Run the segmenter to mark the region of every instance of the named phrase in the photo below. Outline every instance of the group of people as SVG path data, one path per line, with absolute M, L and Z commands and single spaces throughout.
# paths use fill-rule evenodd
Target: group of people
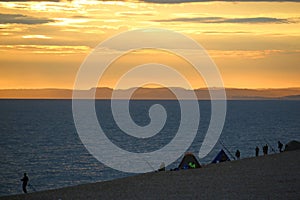
M 29 180 L 29 179 L 26 173 L 24 173 L 24 175 L 22 179 L 20 180 L 24 183 L 22 183 L 22 188 L 24 193 L 27 193 L 27 189 L 26 188 L 28 184 Z M 263 154 L 266 155 L 268 154 L 268 148 L 269 148 L 267 144 L 265 145 L 264 145 L 262 149 L 263 149 Z M 279 140 L 278 142 L 278 146 L 279 152 L 282 152 L 283 145 Z M 165 171 L 165 165 L 164 161 L 161 165 L 159 170 L 157 171 Z M 259 155 L 259 148 L 260 147 L 256 146 L 255 151 L 255 156 L 258 157 Z M 235 154 L 236 158 L 239 159 L 241 154 L 239 150 L 237 150 Z M 195 168 L 195 164 L 191 162 L 190 162 L 188 167 L 191 168 Z
M 269 148 L 267 143 L 266 145 L 265 145 L 262 147 L 263 151 L 263 155 L 267 155 L 268 154 L 268 150 Z M 278 142 L 278 148 L 279 152 L 283 152 L 283 145 L 279 140 Z M 255 156 L 258 157 L 259 155 L 259 148 L 260 147 L 256 146 L 255 151 Z
M 267 143 L 266 146 L 265 144 L 262 148 L 263 152 L 263 155 L 267 155 L 269 150 L 269 147 Z M 279 140 L 278 142 L 278 148 L 279 152 L 283 152 L 283 145 Z M 258 146 L 256 146 L 255 151 L 255 156 L 257 157 L 259 156 L 259 152 L 260 150 Z M 239 159 L 240 159 L 240 152 L 238 149 L 235 154 L 236 158 Z

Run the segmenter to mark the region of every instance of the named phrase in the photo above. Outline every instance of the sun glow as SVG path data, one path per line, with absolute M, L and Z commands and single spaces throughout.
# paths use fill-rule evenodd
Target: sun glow
M 31 10 L 42 11 L 46 11 L 47 9 L 47 4 L 49 3 L 45 2 L 33 2 L 31 5 Z
M 48 36 L 42 35 L 24 35 L 26 36 L 22 36 L 22 38 L 29 39 L 37 38 L 38 39 L 49 39 L 53 38 Z
M 300 61 L 300 8 L 299 3 L 291 2 L 240 2 L 236 3 L 226 2 L 201 2 L 173 4 L 148 3 L 136 1 L 122 1 L 66 0 L 57 2 L 51 1 L 30 1 L 0 2 L 0 55 L 1 65 L 0 72 L 1 88 L 23 88 L 46 87 L 51 86 L 51 81 L 43 84 L 43 80 L 52 80 L 55 87 L 65 86 L 72 87 L 75 77 L 76 71 L 64 74 L 65 80 L 59 78 L 58 71 L 65 71 L 77 69 L 91 50 L 101 42 L 124 31 L 141 28 L 164 28 L 176 31 L 194 39 L 206 49 L 217 65 L 221 73 L 226 87 L 251 88 L 300 87 L 300 69 L 298 65 Z M 122 65 L 134 63 L 135 59 L 142 59 L 139 61 L 151 61 L 151 56 L 161 61 L 165 61 L 166 56 L 148 51 L 148 57 L 140 54 L 128 57 Z M 195 87 L 200 86 L 194 78 L 192 82 Z M 193 73 L 187 70 L 186 72 L 192 80 Z M 170 58 L 169 65 L 173 64 L 176 59 Z M 110 71 L 110 75 L 117 74 L 119 71 Z M 112 81 L 106 80 L 108 88 Z M 20 81 L 20 72 L 24 81 Z

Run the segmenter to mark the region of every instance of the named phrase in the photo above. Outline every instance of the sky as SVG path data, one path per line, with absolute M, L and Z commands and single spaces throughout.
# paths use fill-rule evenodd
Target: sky
M 254 1 L 201 1 L 185 0 L 103 1 L 76 0 L 72 1 L 22 1 L 10 2 L 0 1 L 0 89 L 73 88 L 77 73 L 84 60 L 98 44 L 122 32 L 143 28 L 165 28 L 185 35 L 196 41 L 203 46 L 215 63 L 219 70 L 225 87 L 232 88 L 275 88 L 300 87 L 300 3 L 291 1 L 266 1 L 262 2 Z M 165 64 L 183 73 L 194 89 L 206 87 L 202 77 L 194 71 L 192 66 L 185 60 L 171 53 L 153 49 L 130 52 L 117 60 L 111 65 L 99 82 L 98 86 L 115 88 L 122 74 L 138 65 L 154 62 Z M 143 77 L 154 77 L 154 82 L 164 79 L 174 87 L 183 87 L 176 77 L 163 70 L 152 74 L 147 71 L 139 70 L 126 81 L 122 81 L 122 88 L 129 88 L 140 82 Z

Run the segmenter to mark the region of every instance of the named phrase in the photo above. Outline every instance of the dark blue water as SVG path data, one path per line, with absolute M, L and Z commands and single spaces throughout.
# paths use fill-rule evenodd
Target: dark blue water
M 31 193 L 35 190 L 43 190 L 112 179 L 132 175 L 111 169 L 103 165 L 90 155 L 81 142 L 77 134 L 72 115 L 72 102 L 68 100 L 0 100 L 0 148 L 1 152 L 0 169 L 0 196 L 12 194 L 21 193 L 21 180 L 23 172 L 28 172 L 31 185 L 28 189 Z M 277 151 L 277 141 L 284 143 L 295 139 L 300 141 L 300 101 L 228 101 L 227 115 L 225 125 L 220 139 L 232 154 L 238 149 L 241 151 L 241 157 L 252 157 L 256 146 L 260 147 L 267 143 Z M 131 116 L 136 123 L 142 126 L 147 125 L 150 121 L 148 110 L 151 105 L 159 103 L 164 106 L 168 114 L 168 118 L 164 127 L 157 135 L 147 139 L 138 139 L 127 135 L 115 125 L 110 109 L 110 101 L 99 100 L 95 104 L 100 123 L 107 136 L 118 146 L 131 152 L 149 152 L 160 148 L 167 144 L 175 136 L 180 120 L 180 109 L 177 101 L 132 101 L 130 105 Z M 199 101 L 201 113 L 201 120 L 197 136 L 189 150 L 197 155 L 209 124 L 210 116 L 210 101 Z M 223 146 L 218 143 L 208 156 L 200 160 L 201 164 L 209 163 Z M 166 168 L 170 169 L 176 167 L 181 160 L 178 160 Z

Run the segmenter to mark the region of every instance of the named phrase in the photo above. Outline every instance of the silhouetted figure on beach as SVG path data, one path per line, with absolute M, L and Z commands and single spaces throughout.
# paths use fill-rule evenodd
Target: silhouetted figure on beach
M 260 147 L 256 146 L 255 151 L 255 156 L 258 157 L 259 155 L 259 148 Z
M 267 143 L 264 147 L 263 145 L 263 151 L 264 155 L 267 155 L 268 153 L 268 147 Z
M 278 146 L 279 152 L 282 152 L 283 145 L 279 140 L 278 142 Z
M 27 189 L 26 189 L 29 179 L 26 173 L 24 173 L 24 177 L 20 180 L 23 182 L 22 187 L 24 193 L 27 193 Z
M 240 151 L 238 149 L 235 154 L 236 158 L 239 159 L 240 159 Z

